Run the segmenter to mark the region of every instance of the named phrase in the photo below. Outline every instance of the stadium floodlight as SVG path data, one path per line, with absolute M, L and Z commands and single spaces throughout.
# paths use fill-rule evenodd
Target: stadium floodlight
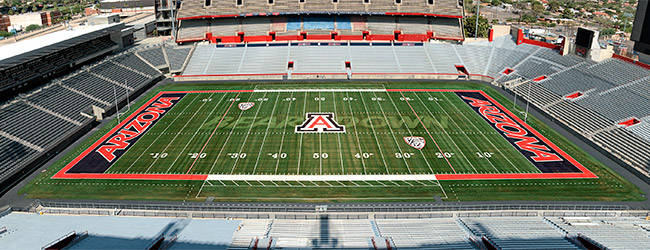
M 475 38 L 478 39 L 479 25 L 479 19 L 480 11 L 479 13 L 480 9 L 479 11 L 480 3 L 480 1 L 475 1 L 477 5 L 476 20 L 475 34 Z
M 120 123 L 120 119 L 119 114 L 117 98 L 116 90 L 115 86 L 113 86 L 114 94 L 114 98 L 115 106 L 117 117 L 118 124 Z

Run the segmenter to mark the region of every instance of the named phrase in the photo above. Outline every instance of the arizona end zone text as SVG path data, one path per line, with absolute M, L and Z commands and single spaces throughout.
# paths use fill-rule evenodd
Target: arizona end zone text
M 371 91 L 380 92 L 451 92 L 456 94 L 471 107 L 538 169 L 541 173 L 444 174 L 427 175 L 433 179 L 442 180 L 518 179 L 592 178 L 598 178 L 575 160 L 482 91 L 468 90 L 401 89 L 380 89 Z M 104 173 L 122 155 L 178 102 L 187 94 L 211 93 L 274 92 L 274 90 L 217 90 L 213 91 L 167 91 L 159 93 L 81 154 L 51 178 L 80 179 L 140 179 L 163 180 L 203 180 L 218 176 L 210 174 L 154 174 Z M 391 121 L 389 117 L 385 123 L 387 127 L 399 126 L 410 127 L 417 121 L 423 126 L 429 126 L 416 114 L 418 120 L 409 121 L 407 117 L 400 122 Z M 360 123 L 337 116 L 339 123 L 349 128 Z M 279 90 L 277 92 L 326 92 L 329 90 Z M 331 92 L 343 92 L 335 89 Z

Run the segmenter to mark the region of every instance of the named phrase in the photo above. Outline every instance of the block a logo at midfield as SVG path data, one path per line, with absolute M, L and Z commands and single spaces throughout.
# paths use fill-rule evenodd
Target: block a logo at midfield
M 295 133 L 345 133 L 345 126 L 338 124 L 334 119 L 334 113 L 306 113 L 306 120 L 302 124 L 295 127 Z

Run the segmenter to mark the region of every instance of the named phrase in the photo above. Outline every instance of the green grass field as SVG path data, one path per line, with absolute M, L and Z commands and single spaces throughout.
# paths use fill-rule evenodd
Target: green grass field
M 392 88 L 468 89 L 482 90 L 519 116 L 519 111 L 512 103 L 485 85 L 474 83 L 440 83 L 260 84 L 233 84 L 167 85 L 152 92 L 134 106 L 140 106 L 159 91 L 181 90 L 250 89 L 275 91 L 232 93 L 192 93 L 185 96 L 104 172 L 110 174 L 298 175 L 305 176 L 338 175 L 487 174 L 540 173 L 539 169 L 529 161 L 497 131 L 453 92 L 411 92 L 359 91 L 359 89 Z M 492 180 L 435 180 L 291 181 L 211 180 L 203 181 L 167 180 L 66 180 L 49 178 L 115 126 L 116 121 L 95 133 L 92 137 L 32 181 L 22 192 L 33 198 L 185 200 L 298 201 L 423 201 L 439 197 L 446 201 L 497 200 L 639 200 L 643 197 L 638 189 L 534 118 L 529 117 L 527 123 L 599 177 L 595 179 Z M 294 128 L 305 121 L 305 113 L 333 113 L 335 122 L 345 127 L 345 133 L 295 133 Z M 409 136 L 425 137 L 426 146 L 419 150 L 408 145 L 403 138 Z M 254 107 L 242 111 L 236 104 L 253 101 Z M 287 89 L 312 89 L 308 91 L 278 92 Z M 348 91 L 332 90 L 338 88 L 352 89 Z

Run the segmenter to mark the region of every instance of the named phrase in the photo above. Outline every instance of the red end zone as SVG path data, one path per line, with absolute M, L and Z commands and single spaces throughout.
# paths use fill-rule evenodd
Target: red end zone
M 94 143 L 72 161 L 54 175 L 51 179 L 112 179 L 135 180 L 204 180 L 208 179 L 210 175 L 202 174 L 129 174 L 94 172 L 86 172 L 72 171 L 70 170 L 92 153 L 102 144 L 115 137 L 115 134 L 137 118 L 142 116 L 144 112 L 156 106 L 156 102 L 165 96 L 177 94 L 206 93 L 229 93 L 256 92 L 253 90 L 206 90 L 204 91 L 164 91 L 160 92 Z M 436 174 L 434 179 L 441 180 L 484 180 L 531 179 L 565 179 L 588 178 L 598 178 L 598 177 L 533 128 L 528 125 L 499 103 L 481 90 L 426 89 L 386 89 L 387 92 L 439 92 L 472 93 L 477 94 L 483 97 L 513 120 L 535 136 L 539 140 L 550 147 L 557 154 L 577 168 L 576 172 L 530 173 L 479 174 Z

